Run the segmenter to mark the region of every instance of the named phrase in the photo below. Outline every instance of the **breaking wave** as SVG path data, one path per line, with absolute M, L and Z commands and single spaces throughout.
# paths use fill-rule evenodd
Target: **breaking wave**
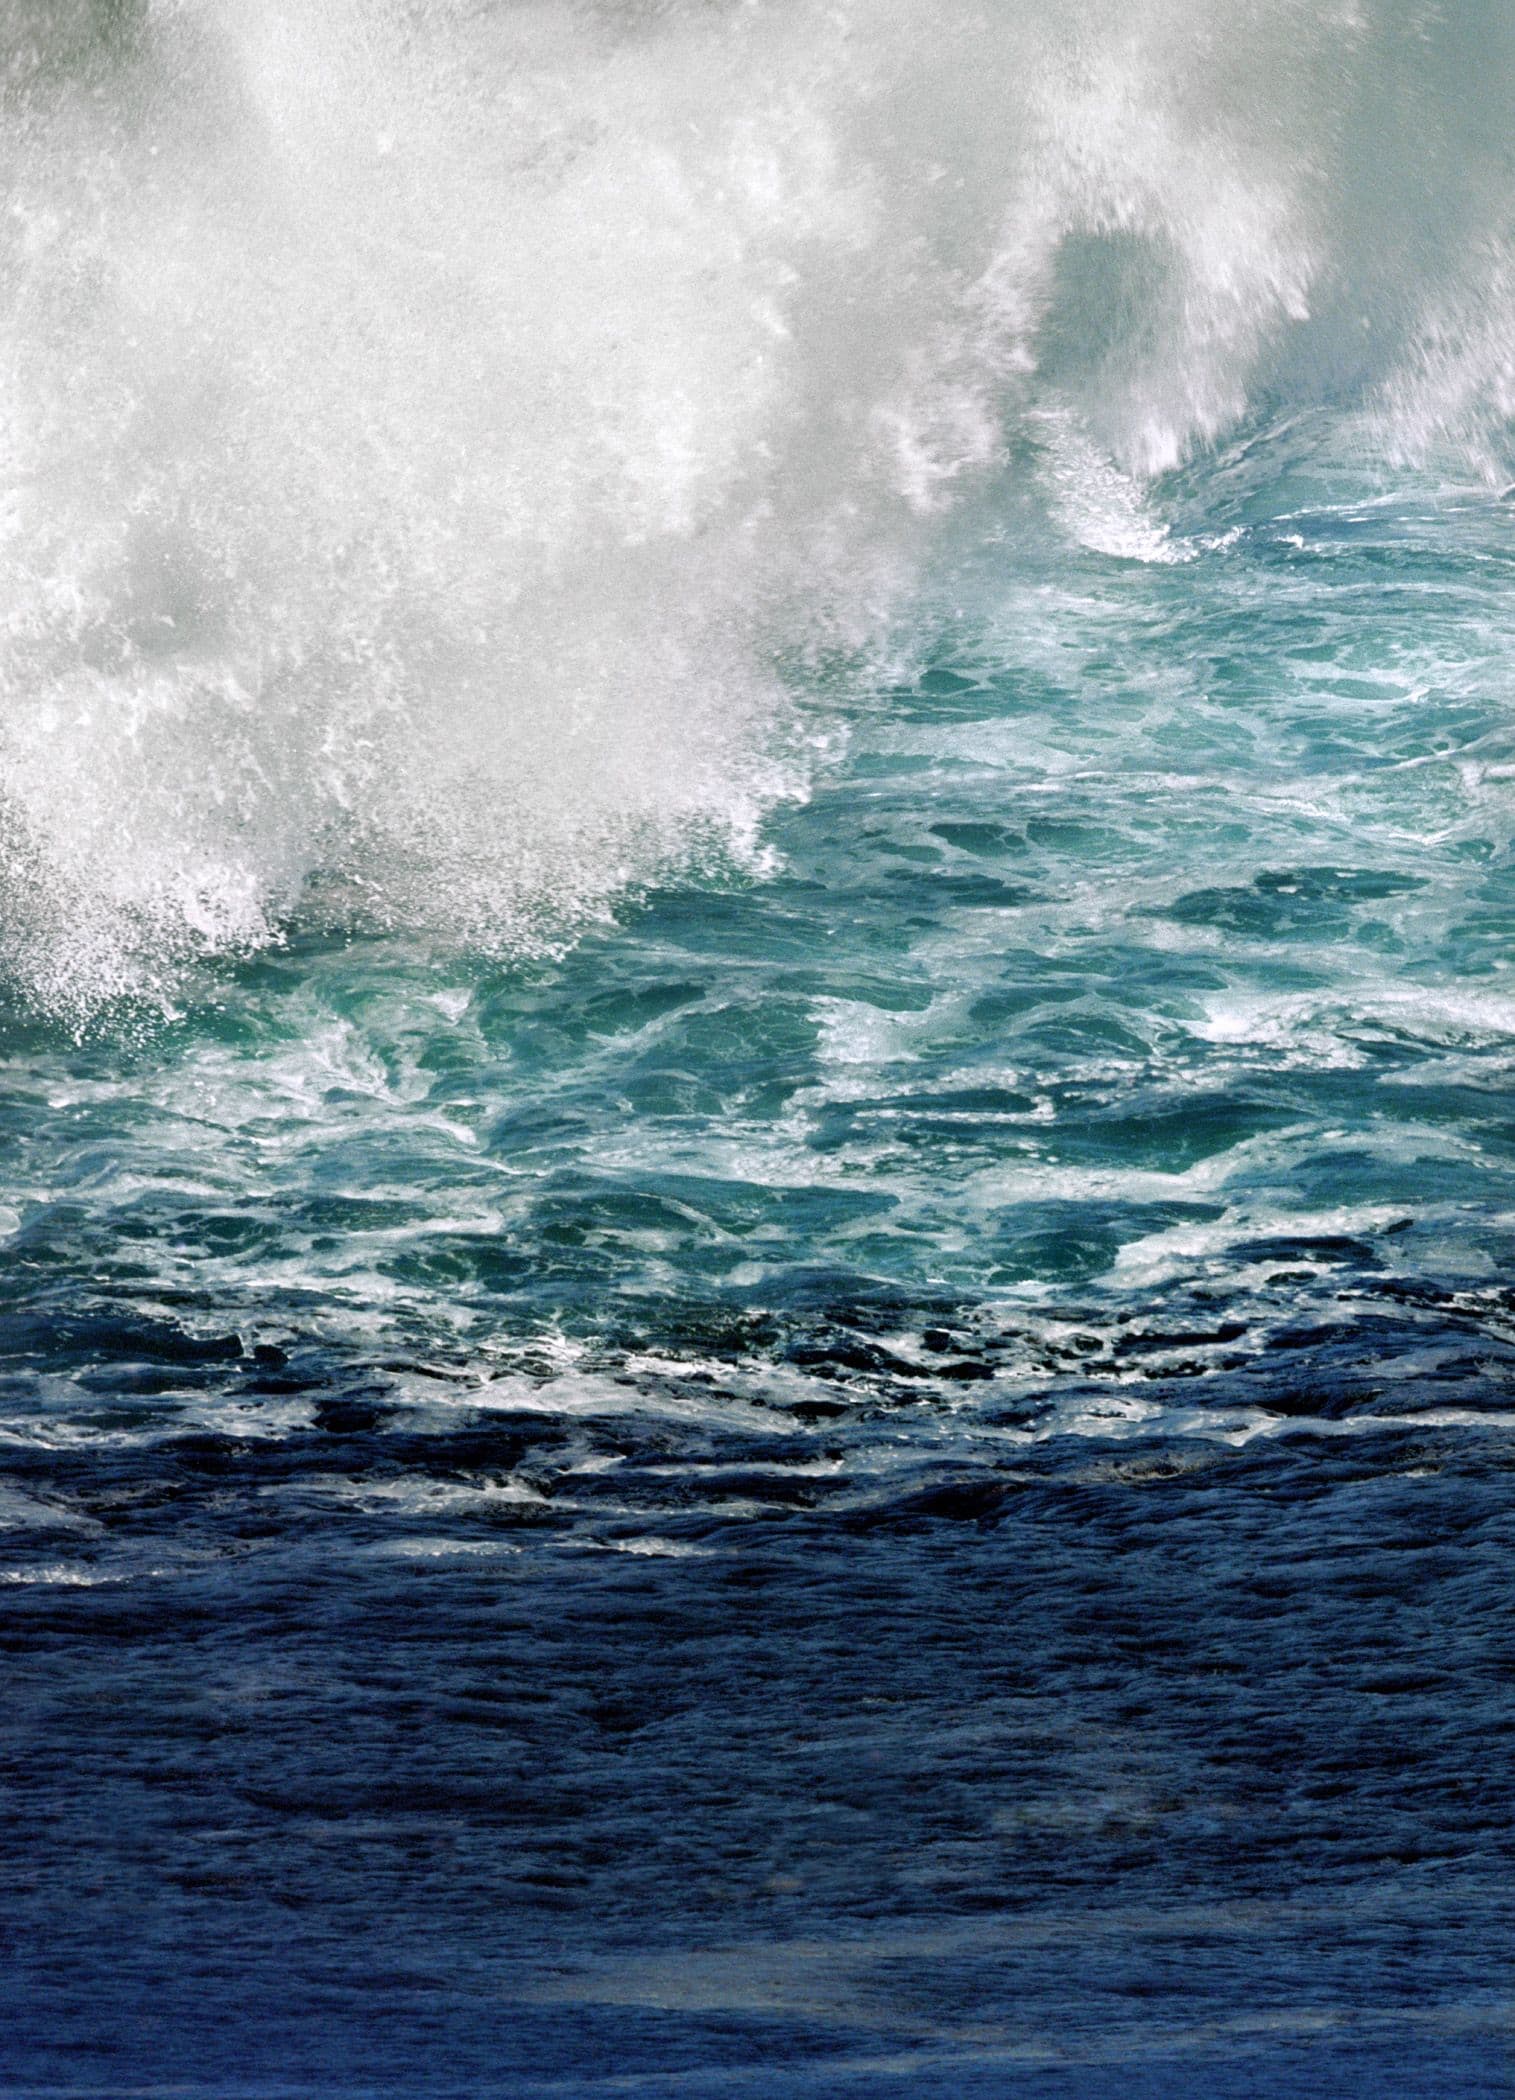
M 0 913 L 10 971 L 33 1001 L 76 1022 L 121 995 L 167 1002 L 187 961 L 254 951 L 301 922 L 407 929 L 517 953 L 550 948 L 670 870 L 760 865 L 762 811 L 805 786 L 806 736 L 795 671 L 895 660 L 964 549 L 1050 531 L 1113 558 L 1183 559 L 1162 512 L 1162 478 L 1232 433 L 1316 410 L 1366 459 L 1448 456 L 1462 473 L 1508 478 L 1515 268 L 1505 136 L 1515 25 L 1483 0 L 1218 0 L 1199 18 L 1178 0 L 918 7 L 899 0 L 0 0 Z

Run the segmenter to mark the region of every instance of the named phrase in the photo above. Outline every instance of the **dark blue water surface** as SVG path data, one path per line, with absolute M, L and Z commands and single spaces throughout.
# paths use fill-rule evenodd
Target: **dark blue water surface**
M 1487 1 L 1125 7 L 438 0 L 0 0 L 0 2098 L 645 2100 L 1456 2100 L 1512 2092 L 1515 1752 L 1515 592 L 1509 20 Z

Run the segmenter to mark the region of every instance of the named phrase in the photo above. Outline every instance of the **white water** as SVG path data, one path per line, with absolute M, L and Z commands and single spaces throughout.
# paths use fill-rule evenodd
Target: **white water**
M 302 911 L 528 949 L 568 936 L 624 890 L 691 856 L 754 857 L 761 810 L 804 778 L 780 664 L 883 661 L 900 646 L 924 563 L 994 531 L 1007 475 L 1046 485 L 1048 529 L 1113 556 L 1177 557 L 1149 484 L 1277 399 L 1361 404 L 1361 442 L 1416 456 L 1445 441 L 1497 478 L 1512 405 L 1510 193 L 1503 129 L 1512 32 L 1492 8 L 1296 0 L 920 7 L 898 0 L 492 5 L 489 0 L 0 0 L 0 909 L 11 972 L 34 1000 L 77 1019 L 120 993 L 166 998 L 186 957 L 255 949 Z

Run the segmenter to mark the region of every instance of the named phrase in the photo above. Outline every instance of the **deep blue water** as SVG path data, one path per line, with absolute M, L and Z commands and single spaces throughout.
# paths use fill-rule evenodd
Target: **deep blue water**
M 1213 49 L 1163 10 L 945 11 L 931 34 L 882 0 L 829 11 L 306 7 L 1 7 L 10 214 L 0 747 L 0 2094 L 1015 2097 L 1485 2096 L 1509 2091 L 1515 1369 L 1514 546 L 1505 472 L 1509 33 L 1485 9 L 1225 10 Z M 1394 157 L 1414 135 L 1440 155 L 1424 196 Z

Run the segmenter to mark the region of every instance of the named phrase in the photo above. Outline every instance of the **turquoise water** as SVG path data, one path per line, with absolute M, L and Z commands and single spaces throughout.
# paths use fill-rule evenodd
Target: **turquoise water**
M 1484 8 L 1224 9 L 1209 41 L 1174 9 L 898 9 L 183 6 L 1 10 L 6 181 L 0 771 L 0 1496 L 6 2093 L 1496 2093 L 1508 2079 L 1508 1548 L 1515 1232 L 1509 288 L 1508 26 Z
M 512 964 L 409 940 L 290 934 L 258 959 L 189 979 L 181 1012 L 126 1035 L 12 1048 L 10 1303 L 62 1322 L 149 1319 L 352 1360 L 413 1356 L 432 1368 L 394 1372 L 418 1405 L 487 1380 L 592 1380 L 634 1369 L 707 1380 L 742 1403 L 918 1401 L 927 1440 L 969 1438 L 1013 1405 L 1032 1429 L 1258 1434 L 1340 1377 L 1396 1416 L 1458 1404 L 1416 1327 L 1431 1306 L 1499 1335 L 1510 1223 L 1510 721 L 1507 509 L 1475 489 L 1365 486 L 1306 459 L 1287 437 L 1178 482 L 1159 562 L 1051 547 L 980 589 L 991 609 L 937 636 L 917 676 L 852 697 L 844 681 L 800 691 L 793 734 L 816 746 L 806 797 L 764 825 L 768 868 L 647 889 L 557 960 Z

